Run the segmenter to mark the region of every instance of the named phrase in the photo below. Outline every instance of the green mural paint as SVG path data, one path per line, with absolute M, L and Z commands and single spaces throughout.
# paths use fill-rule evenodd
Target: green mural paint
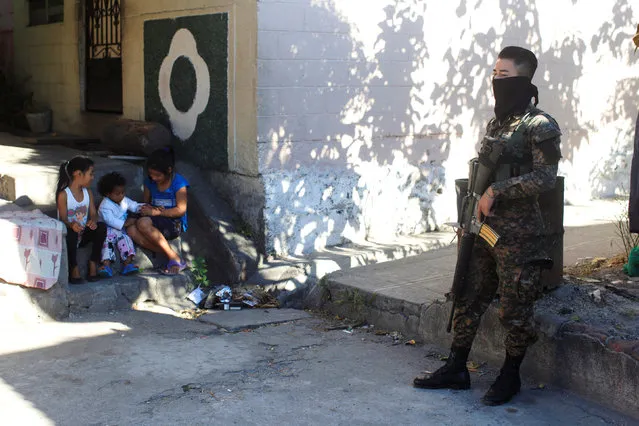
M 186 159 L 203 168 L 221 170 L 228 170 L 227 144 L 228 140 L 228 14 L 224 13 L 147 21 L 144 25 L 144 52 L 145 114 L 146 120 L 159 122 L 172 129 L 180 157 Z

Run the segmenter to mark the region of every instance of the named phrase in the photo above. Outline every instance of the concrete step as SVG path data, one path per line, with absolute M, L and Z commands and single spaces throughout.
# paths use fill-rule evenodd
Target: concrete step
M 69 285 L 67 293 L 69 305 L 69 313 L 76 314 L 91 312 L 106 312 L 115 310 L 128 309 L 143 302 L 152 301 L 161 306 L 170 308 L 176 311 L 196 307 L 193 303 L 186 299 L 190 291 L 191 280 L 187 272 L 172 276 L 167 276 L 157 273 L 145 273 L 129 276 L 116 276 L 110 279 L 101 280 L 97 282 L 80 285 Z
M 382 264 L 415 256 L 429 251 L 448 246 L 454 241 L 454 232 L 432 232 L 424 234 L 409 236 L 398 236 L 392 241 L 366 241 L 325 248 L 306 257 L 290 257 L 278 259 L 269 259 L 260 263 L 256 272 L 246 280 L 247 284 L 259 285 L 270 291 L 277 292 L 279 301 L 283 306 L 301 308 L 317 295 L 318 285 L 325 276 L 336 271 L 344 271 L 368 265 Z
M 2 134 L 2 159 L 0 163 L 0 197 L 12 201 L 22 196 L 26 196 L 35 204 L 43 209 L 48 210 L 47 206 L 55 207 L 55 189 L 61 163 L 72 158 L 77 155 L 88 155 L 95 163 L 95 178 L 92 189 L 96 197 L 96 208 L 100 198 L 97 190 L 97 183 L 104 174 L 112 172 L 120 172 L 127 180 L 127 194 L 131 199 L 141 200 L 143 192 L 143 171 L 140 165 L 128 162 L 110 159 L 106 157 L 107 152 L 81 151 L 59 146 L 44 146 L 33 148 L 21 143 L 19 139 L 7 134 Z
M 186 297 L 192 288 L 190 275 L 186 273 L 170 276 L 147 272 L 129 276 L 120 276 L 80 285 L 56 284 L 47 291 L 23 287 L 11 284 L 0 283 L 0 321 L 8 322 L 39 322 L 51 320 L 62 320 L 73 314 L 92 312 L 107 312 L 117 310 L 130 309 L 143 302 L 152 301 L 158 305 L 178 311 L 195 307 Z

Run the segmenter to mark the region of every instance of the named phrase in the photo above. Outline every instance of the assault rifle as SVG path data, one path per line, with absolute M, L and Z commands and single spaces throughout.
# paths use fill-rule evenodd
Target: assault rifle
M 471 160 L 470 165 L 470 173 L 467 193 L 463 200 L 460 213 L 459 224 L 461 231 L 460 241 L 458 247 L 458 255 L 451 293 L 453 303 L 447 325 L 447 333 L 451 332 L 455 309 L 458 301 L 466 291 L 468 269 L 477 235 L 482 238 L 493 248 L 500 237 L 492 228 L 477 219 L 477 205 L 481 197 L 491 183 L 492 176 L 504 147 L 503 141 L 486 136 L 482 142 L 482 148 L 478 158 Z

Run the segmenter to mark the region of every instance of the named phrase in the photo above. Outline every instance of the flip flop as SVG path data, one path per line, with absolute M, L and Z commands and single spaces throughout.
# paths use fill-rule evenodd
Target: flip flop
M 98 276 L 102 278 L 109 278 L 113 277 L 113 271 L 110 266 L 104 265 L 102 265 L 98 270 Z
M 187 263 L 184 261 L 178 262 L 174 260 L 170 260 L 167 264 L 165 268 L 159 272 L 165 275 L 177 275 L 175 274 L 170 272 L 171 268 L 175 266 L 179 267 L 178 268 L 178 273 L 181 272 L 187 268 Z
M 139 272 L 139 267 L 133 264 L 129 263 L 124 266 L 121 273 L 123 275 L 128 275 L 133 274 Z

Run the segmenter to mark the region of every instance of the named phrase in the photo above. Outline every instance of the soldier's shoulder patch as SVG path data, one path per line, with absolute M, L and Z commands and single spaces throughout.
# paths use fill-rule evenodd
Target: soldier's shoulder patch
M 555 119 L 548 114 L 540 110 L 537 110 L 534 115 L 527 120 L 530 135 L 535 143 L 540 143 L 543 141 L 561 136 L 561 132 L 558 124 Z

